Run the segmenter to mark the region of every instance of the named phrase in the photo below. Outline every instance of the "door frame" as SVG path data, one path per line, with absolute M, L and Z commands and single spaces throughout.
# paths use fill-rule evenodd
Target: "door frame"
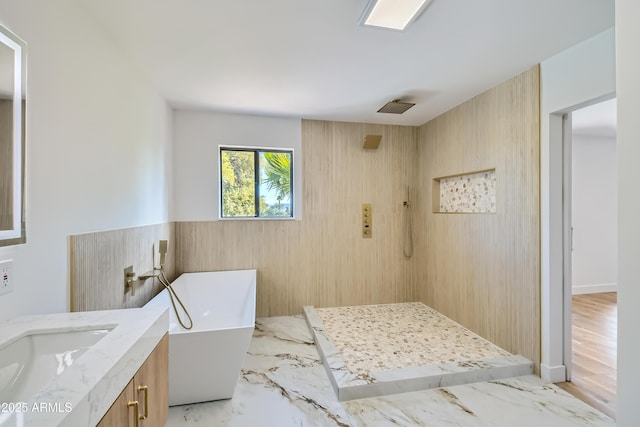
M 563 243 L 563 249 L 562 253 L 563 259 L 563 363 L 565 367 L 566 381 L 571 381 L 572 373 L 572 261 L 573 239 L 572 210 L 572 112 L 562 115 L 562 124 L 563 186 L 562 190 L 563 198 L 563 229 L 562 233 Z
M 557 245 L 562 246 L 562 251 L 556 254 L 557 265 L 562 265 L 562 280 L 561 287 L 563 292 L 555 294 L 556 298 L 560 297 L 563 301 L 556 301 L 562 306 L 562 323 L 561 327 L 562 333 L 562 361 L 565 372 L 565 380 L 570 382 L 572 371 L 572 276 L 572 242 L 573 232 L 571 224 L 571 178 L 572 146 L 571 135 L 572 131 L 571 122 L 571 112 L 614 98 L 617 95 L 613 92 L 606 95 L 594 98 L 576 105 L 551 113 L 549 119 L 550 145 L 559 144 L 562 158 L 560 162 L 561 172 L 555 180 L 551 180 L 550 184 L 562 186 L 562 232 L 557 235 L 551 234 L 549 238 L 550 246 Z

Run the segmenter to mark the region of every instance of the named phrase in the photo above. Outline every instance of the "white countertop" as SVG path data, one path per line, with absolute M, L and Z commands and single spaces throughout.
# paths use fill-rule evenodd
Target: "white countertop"
M 169 329 L 169 314 L 167 308 L 137 308 L 132 309 L 53 314 L 17 317 L 0 324 L 0 346 L 18 339 L 29 333 L 56 332 L 95 329 L 113 329 L 49 384 L 28 400 L 21 402 L 1 402 L 0 413 L 0 427 L 40 426 L 47 427 L 57 426 L 84 427 L 96 425 Z M 27 411 L 10 413 L 4 403 L 20 404 Z

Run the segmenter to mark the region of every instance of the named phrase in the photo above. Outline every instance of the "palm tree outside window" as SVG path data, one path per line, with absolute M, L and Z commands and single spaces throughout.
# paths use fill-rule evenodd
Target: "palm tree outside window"
M 293 150 L 287 150 L 235 147 L 220 147 L 220 210 L 222 218 L 293 218 Z

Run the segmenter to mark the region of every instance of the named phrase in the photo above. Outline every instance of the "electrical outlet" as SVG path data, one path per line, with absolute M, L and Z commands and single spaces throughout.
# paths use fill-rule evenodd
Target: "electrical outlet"
M 13 260 L 6 260 L 0 262 L 0 295 L 9 293 L 13 291 L 13 280 L 14 282 L 13 273 Z

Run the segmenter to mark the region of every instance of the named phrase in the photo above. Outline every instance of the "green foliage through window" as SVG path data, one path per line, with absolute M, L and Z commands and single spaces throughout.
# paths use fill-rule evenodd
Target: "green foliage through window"
M 220 166 L 222 217 L 227 218 L 257 217 L 262 218 L 293 217 L 292 178 L 293 173 L 292 164 L 292 151 L 232 148 L 220 148 Z

